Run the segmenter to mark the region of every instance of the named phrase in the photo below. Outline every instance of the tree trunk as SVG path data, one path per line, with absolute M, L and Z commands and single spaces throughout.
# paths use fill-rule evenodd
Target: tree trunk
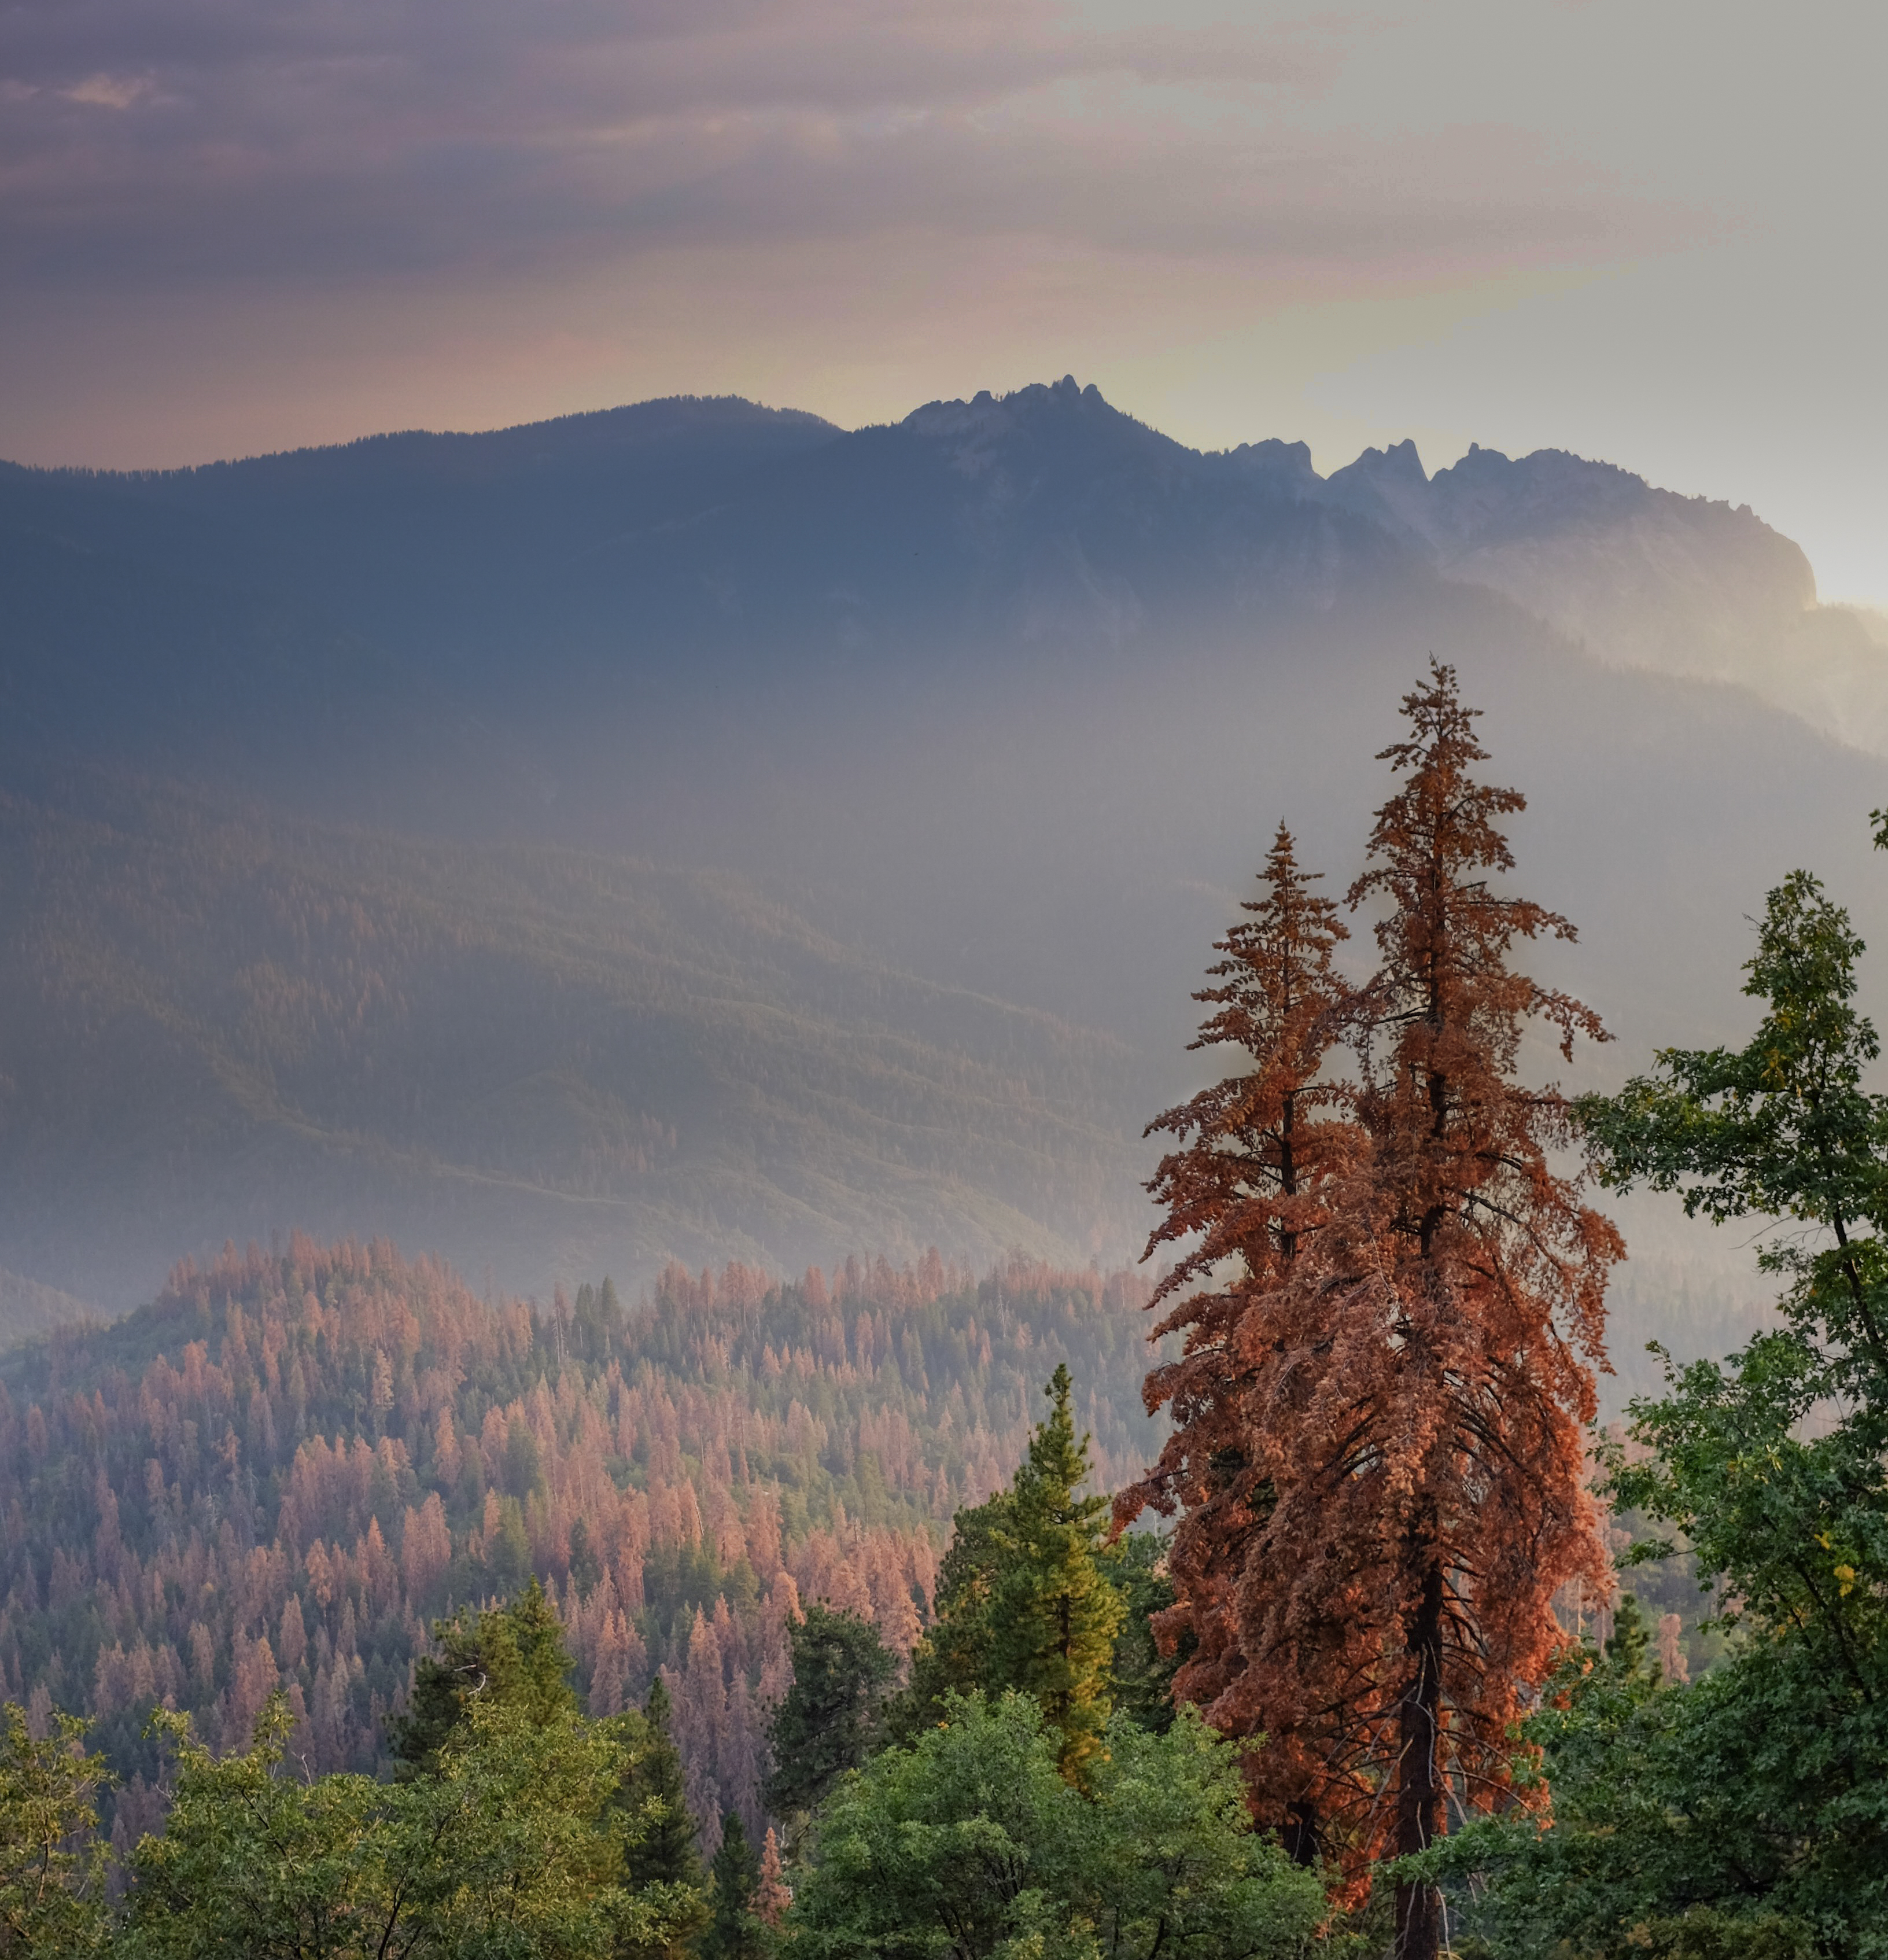
M 1399 1857 L 1420 1852 L 1436 1840 L 1444 1830 L 1444 1787 L 1438 1760 L 1443 1578 L 1432 1548 L 1424 1547 L 1429 1559 L 1415 1615 L 1409 1627 L 1406 1651 L 1412 1665 L 1410 1678 L 1400 1706 L 1396 1851 Z M 1395 1900 L 1396 1960 L 1438 1960 L 1443 1943 L 1442 1903 L 1435 1886 L 1403 1882 L 1397 1885 Z
M 1318 1863 L 1321 1851 L 1316 1806 L 1308 1800 L 1298 1799 L 1288 1804 L 1286 1822 L 1281 1834 L 1283 1849 L 1294 1863 L 1304 1868 L 1314 1867 Z

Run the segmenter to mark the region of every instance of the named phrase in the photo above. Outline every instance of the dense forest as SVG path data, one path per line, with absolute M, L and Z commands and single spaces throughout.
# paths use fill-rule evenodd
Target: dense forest
M 230 1251 L 207 1269 L 181 1266 L 158 1301 L 109 1328 L 68 1330 L 11 1358 L 0 1411 L 0 1504 L 8 1520 L 0 1669 L 14 1699 L 84 1713 L 122 1786 L 113 1831 L 122 1847 L 152 1822 L 157 1758 L 145 1723 L 155 1704 L 189 1711 L 208 1743 L 242 1748 L 271 1690 L 284 1686 L 296 1721 L 293 1748 L 316 1770 L 373 1769 L 433 1618 L 541 1577 L 559 1606 L 587 1708 L 614 1715 L 666 1671 L 693 1800 L 713 1835 L 724 1808 L 760 1826 L 761 1711 L 781 1690 L 782 1625 L 804 1599 L 863 1612 L 901 1653 L 923 1622 L 951 1515 L 1000 1482 L 1019 1451 L 1045 1371 L 1065 1357 L 1077 1370 L 1103 1475 L 1119 1481 L 1146 1454 L 1139 1281 L 1012 1263 L 980 1281 L 931 1255 L 911 1269 L 857 1262 L 784 1286 L 737 1265 L 694 1277 L 674 1268 L 643 1304 L 625 1312 L 608 1280 L 544 1306 L 478 1297 L 445 1268 L 380 1243 L 321 1247 L 297 1236 L 280 1252 Z

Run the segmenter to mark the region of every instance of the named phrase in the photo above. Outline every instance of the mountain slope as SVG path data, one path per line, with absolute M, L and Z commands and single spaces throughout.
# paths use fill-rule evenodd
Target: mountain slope
M 637 1281 L 672 1257 L 699 1262 L 734 1249 L 797 1265 L 854 1243 L 911 1252 L 932 1242 L 985 1258 L 1014 1244 L 1070 1258 L 1116 1243 L 1132 1169 L 1121 1105 L 1128 1059 L 1118 1042 L 984 998 L 915 979 L 825 937 L 739 880 L 542 848 L 477 851 L 331 830 L 191 795 L 89 778 L 82 811 L 0 795 L 0 1240 L 21 1268 L 105 1300 L 136 1295 L 175 1252 L 295 1224 L 417 1237 L 519 1287 L 605 1266 Z
M 1888 662 L 1866 619 L 1849 609 L 1818 606 L 1813 572 L 1803 552 L 1743 506 L 1677 495 L 1616 466 L 1547 450 L 1517 460 L 1474 446 L 1455 466 L 1428 476 L 1411 442 L 1369 451 L 1308 493 L 1370 517 L 1420 550 L 1448 577 L 1500 592 L 1611 663 L 1740 683 L 1838 739 L 1888 753 Z
M 1551 452 L 1515 462 L 1480 450 L 1432 479 L 1408 447 L 1319 479 L 1301 444 L 1191 452 L 1069 381 L 918 409 L 896 426 L 851 432 L 737 402 L 660 403 L 484 437 L 404 436 L 200 470 L 116 478 L 1 469 L 0 779 L 10 791 L 11 1037 L 0 1119 L 0 1264 L 109 1303 L 137 1293 L 176 1252 L 288 1223 L 390 1230 L 526 1286 L 602 1264 L 640 1277 L 668 1255 L 832 1259 L 853 1244 L 1130 1250 L 1143 1231 L 1141 1125 L 1195 1084 L 1190 994 L 1281 816 L 1340 889 L 1353 875 L 1400 697 L 1432 653 L 1457 663 L 1502 779 L 1527 792 L 1517 886 L 1575 919 L 1579 945 L 1541 950 L 1542 974 L 1592 1000 L 1622 1041 L 1575 1066 L 1607 1083 L 1658 1043 L 1734 1032 L 1747 917 L 1792 864 L 1816 866 L 1878 940 L 1888 907 L 1864 813 L 1883 800 L 1878 764 L 1742 689 L 1628 664 L 1712 666 L 1727 622 L 1817 631 L 1801 555 L 1753 518 Z

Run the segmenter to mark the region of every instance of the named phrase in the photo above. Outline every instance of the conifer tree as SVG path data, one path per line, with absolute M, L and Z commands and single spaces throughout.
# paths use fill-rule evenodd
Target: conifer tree
M 1117 1541 L 1114 1577 L 1122 1596 L 1123 1618 L 1114 1642 L 1111 1669 L 1117 1710 L 1152 1733 L 1165 1734 L 1171 1726 L 1175 1713 L 1172 1685 L 1178 1664 L 1178 1650 L 1162 1652 L 1154 1624 L 1173 1611 L 1178 1596 L 1167 1564 L 1169 1541 L 1151 1532 L 1125 1534 Z
M 625 1856 L 626 1878 L 633 1886 L 650 1885 L 701 1885 L 704 1876 L 696 1843 L 699 1828 L 688 1806 L 683 1768 L 669 1729 L 670 1701 L 660 1675 L 650 1688 L 641 1715 L 648 1732 L 617 1799 L 624 1807 L 649 1817 L 649 1827 Z
M 1281 1290 L 1298 1251 L 1319 1230 L 1332 1180 L 1356 1159 L 1363 1141 L 1350 1115 L 1351 1087 L 1324 1074 L 1327 1057 L 1348 1028 L 1354 1000 L 1333 963 L 1347 933 L 1333 903 L 1312 890 L 1319 875 L 1300 868 L 1292 834 L 1280 824 L 1261 875 L 1262 892 L 1215 948 L 1224 956 L 1196 998 L 1211 1008 L 1192 1048 L 1233 1048 L 1239 1066 L 1147 1127 L 1178 1139 L 1147 1187 L 1164 1214 L 1148 1241 L 1147 1256 L 1165 1245 L 1184 1247 L 1149 1304 L 1170 1303 L 1154 1335 L 1184 1334 L 1183 1354 L 1149 1374 L 1144 1395 L 1150 1414 L 1167 1405 L 1174 1424 L 1155 1468 L 1115 1499 L 1115 1522 L 1124 1526 L 1146 1506 L 1178 1518 L 1166 1560 L 1177 1602 L 1155 1617 L 1155 1634 L 1178 1661 L 1172 1689 L 1228 1733 L 1248 1733 L 1254 1721 L 1240 1598 L 1273 1494 L 1257 1437 L 1277 1419 L 1273 1405 L 1280 1396 L 1302 1408 L 1309 1386 L 1306 1374 L 1281 1375 L 1276 1357 L 1316 1345 L 1319 1337 Z M 1283 1742 L 1274 1747 L 1269 1771 L 1286 1808 L 1286 1842 L 1302 1860 L 1314 1856 L 1317 1832 L 1310 1767 L 1287 1790 Z
M 516 1707 L 539 1726 L 578 1709 L 577 1700 L 568 1682 L 574 1664 L 564 1642 L 562 1624 L 535 1577 L 512 1605 L 485 1610 L 469 1624 L 462 1616 L 434 1625 L 437 1653 L 421 1657 L 416 1664 L 413 1689 L 405 1713 L 389 1724 L 389 1750 L 408 1773 L 434 1767 L 440 1744 L 464 1722 L 473 1703 L 480 1700 Z
M 764 1926 L 753 1908 L 761 1875 L 760 1862 L 738 1814 L 731 1812 L 724 1815 L 722 1842 L 712 1861 L 711 1919 L 698 1946 L 701 1960 L 762 1960 L 768 1946 Z
M 1513 970 L 1508 958 L 1517 938 L 1574 937 L 1565 918 L 1490 886 L 1515 861 L 1496 820 L 1525 808 L 1520 793 L 1476 781 L 1473 767 L 1485 759 L 1451 670 L 1432 662 L 1429 681 L 1404 699 L 1411 736 L 1381 754 L 1404 781 L 1379 812 L 1351 905 L 1384 902 L 1359 1112 L 1372 1143 L 1366 1174 L 1343 1204 L 1343 1231 L 1322 1235 L 1310 1285 L 1343 1300 L 1342 1332 L 1318 1399 L 1326 1423 L 1311 1460 L 1320 1475 L 1274 1517 L 1273 1543 L 1299 1564 L 1298 1580 L 1266 1617 L 1275 1628 L 1365 1624 L 1377 1637 L 1370 1680 L 1332 1767 L 1394 1774 L 1394 1851 L 1412 1855 L 1444 1834 L 1450 1780 L 1479 1806 L 1504 1785 L 1521 1692 L 1545 1678 L 1563 1640 L 1550 1601 L 1575 1576 L 1604 1593 L 1611 1579 L 1582 1482 L 1584 1426 L 1596 1413 L 1591 1367 L 1603 1362 L 1604 1288 L 1623 1246 L 1611 1223 L 1580 1201 L 1578 1179 L 1558 1174 L 1549 1153 L 1575 1138 L 1570 1106 L 1556 1090 L 1527 1089 L 1512 1079 L 1524 1024 L 1538 1019 L 1557 1031 L 1566 1058 L 1577 1036 L 1607 1039 L 1592 1010 Z M 1397 1949 L 1402 1960 L 1430 1960 L 1441 1945 L 1441 1899 L 1432 1886 L 1406 1881 L 1397 1890 Z
M 912 1680 L 898 1728 L 907 1735 L 931 1719 L 946 1694 L 978 1688 L 993 1698 L 1009 1689 L 1033 1697 L 1057 1735 L 1060 1767 L 1069 1780 L 1080 1784 L 1112 1710 L 1111 1663 L 1124 1605 L 1111 1571 L 1115 1557 L 1107 1542 L 1108 1499 L 1077 1494 L 1089 1475 L 1089 1437 L 1076 1434 L 1069 1370 L 1060 1364 L 1044 1393 L 1051 1400 L 1050 1415 L 1036 1428 L 1009 1491 L 958 1519 L 958 1538 L 947 1559 L 938 1592 L 937 1626 L 914 1653 Z
M 1006 1489 L 993 1494 L 983 1505 L 960 1508 L 952 1520 L 952 1539 L 941 1564 L 934 1592 L 933 1623 L 913 1647 L 908 1685 L 887 1710 L 887 1726 L 895 1740 L 909 1743 L 918 1729 L 937 1719 L 946 1695 L 968 1694 L 985 1688 L 992 1678 L 991 1653 L 995 1586 L 1006 1554 L 1011 1492 Z
M 775 1710 L 768 1733 L 772 1766 L 764 1793 L 768 1812 L 783 1819 L 802 1816 L 818 1806 L 846 1771 L 860 1767 L 881 1740 L 881 1704 L 898 1669 L 897 1656 L 885 1647 L 873 1626 L 858 1615 L 814 1601 L 789 1631 L 793 1684 Z
M 1383 752 L 1402 783 L 1380 811 L 1351 905 L 1381 904 L 1377 976 L 1348 998 L 1329 975 L 1333 921 L 1301 913 L 1298 944 L 1267 951 L 1273 971 L 1292 959 L 1317 983 L 1317 1009 L 1254 1022 L 1260 1083 L 1221 1085 L 1228 1102 L 1272 1083 L 1268 1165 L 1241 1239 L 1234 1199 L 1213 1196 L 1205 1164 L 1155 1183 L 1178 1232 L 1228 1222 L 1221 1242 L 1252 1279 L 1237 1312 L 1210 1300 L 1200 1316 L 1225 1315 L 1225 1352 L 1249 1371 L 1178 1457 L 1185 1472 L 1148 1494 L 1187 1507 L 1180 1530 L 1223 1535 L 1224 1566 L 1213 1570 L 1204 1551 L 1174 1561 L 1181 1612 L 1219 1631 L 1225 1652 L 1196 1672 L 1217 1726 L 1268 1739 L 1248 1764 L 1258 1817 L 1361 1876 L 1375 1857 L 1420 1852 L 1445 1830 L 1445 1793 L 1473 1808 L 1503 1800 L 1521 1696 L 1545 1678 L 1563 1640 L 1549 1602 L 1567 1579 L 1610 1583 L 1581 1476 L 1608 1269 L 1623 1249 L 1551 1155 L 1572 1138 L 1569 1106 L 1556 1090 L 1525 1089 L 1512 1079 L 1524 1025 L 1543 1020 L 1569 1055 L 1575 1036 L 1605 1038 L 1591 1011 L 1509 967 L 1516 939 L 1572 936 L 1564 919 L 1491 887 L 1513 860 L 1495 820 L 1524 807 L 1519 794 L 1476 781 L 1481 750 L 1449 670 L 1432 663 L 1428 681 L 1404 700 L 1411 737 Z M 1401 1960 L 1433 1960 L 1441 1937 L 1439 1898 L 1427 1883 L 1397 1885 L 1396 1947 Z M 1286 1096 L 1309 1090 L 1321 1112 L 1316 1164 L 1286 1190 L 1279 1150 Z M 1348 1023 L 1359 1067 L 1348 1084 L 1316 1088 L 1332 1033 Z M 1215 1509 L 1214 1449 L 1241 1481 Z M 1198 1405 L 1175 1398 L 1183 1430 Z M 1287 886 L 1274 851 L 1273 892 Z
M 778 1930 L 793 1895 L 785 1879 L 783 1860 L 776 1831 L 770 1826 L 764 1839 L 753 1904 L 756 1915 L 770 1928 Z
M 1112 1711 L 1111 1664 L 1124 1606 L 1108 1568 L 1113 1562 L 1106 1545 L 1109 1500 L 1100 1494 L 1078 1494 L 1089 1476 L 1089 1437 L 1076 1434 L 1072 1410 L 1072 1382 L 1066 1365 L 1059 1365 L 1044 1392 L 1051 1399 L 1051 1414 L 1031 1438 L 1028 1455 L 1012 1484 L 1007 1520 L 1009 1557 L 996 1579 L 991 1637 L 992 1685 L 1011 1687 L 1033 1696 L 1061 1739 L 1058 1760 L 1064 1775 L 1079 1784 Z

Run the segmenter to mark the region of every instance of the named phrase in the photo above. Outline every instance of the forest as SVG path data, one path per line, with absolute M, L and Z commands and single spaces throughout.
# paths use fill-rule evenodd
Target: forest
M 1669 1048 L 1610 1095 L 1527 1080 L 1541 1031 L 1564 1059 L 1610 1036 L 1591 1008 L 1517 963 L 1575 926 L 1509 887 L 1520 791 L 1495 785 L 1453 670 L 1436 663 L 1410 692 L 1359 875 L 1328 891 L 1283 825 L 1201 991 L 1198 1048 L 1219 1077 L 1154 1119 L 1146 1274 L 857 1259 L 790 1283 L 745 1265 L 668 1272 L 631 1306 L 602 1279 L 543 1304 L 475 1293 L 442 1265 L 377 1242 L 230 1249 L 119 1323 L 58 1328 L 2 1366 L 0 1946 L 21 1954 L 482 1955 L 1262 1960 L 1880 1960 L 1888 1932 L 1888 1099 L 1869 1087 L 1880 1043 L 1856 1001 L 1864 944 L 1816 875 L 1796 870 L 1770 891 L 1743 975 L 1754 1027 L 1742 1045 Z M 1627 1252 L 1604 1198 L 1638 1187 L 1755 1241 L 1775 1316 L 1731 1355 L 1666 1366 L 1619 1424 L 1599 1421 L 1609 1285 Z

